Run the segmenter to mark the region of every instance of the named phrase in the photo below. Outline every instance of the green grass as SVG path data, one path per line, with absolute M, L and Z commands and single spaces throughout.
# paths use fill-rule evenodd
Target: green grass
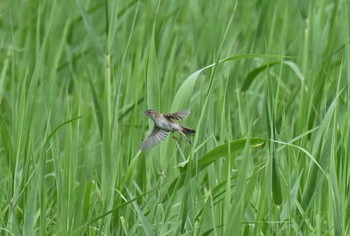
M 350 135 L 350 62 L 349 1 L 326 0 L 252 1 L 68 1 L 9 0 L 0 2 L 0 235 L 350 235 Z M 180 123 L 197 130 L 192 149 L 183 138 L 177 143 L 171 137 L 149 151 L 139 152 L 139 145 L 154 126 L 142 111 L 153 108 L 166 113 L 188 108 L 192 110 L 191 116 Z

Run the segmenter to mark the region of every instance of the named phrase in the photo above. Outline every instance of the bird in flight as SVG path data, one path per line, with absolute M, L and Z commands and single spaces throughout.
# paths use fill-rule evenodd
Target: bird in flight
M 181 126 L 175 121 L 187 118 L 190 114 L 190 110 L 185 110 L 173 113 L 167 114 L 163 114 L 151 109 L 146 111 L 143 113 L 154 121 L 154 127 L 152 132 L 141 144 L 140 149 L 143 150 L 149 149 L 153 147 L 159 143 L 166 138 L 169 132 L 178 132 L 187 139 L 187 140 L 192 146 L 192 142 L 186 137 L 186 134 L 193 135 L 197 132 L 193 129 Z

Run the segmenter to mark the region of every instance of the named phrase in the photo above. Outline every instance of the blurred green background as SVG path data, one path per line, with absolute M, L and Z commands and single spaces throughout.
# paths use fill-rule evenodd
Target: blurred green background
M 3 0 L 0 6 L 0 235 L 348 235 L 350 231 L 349 188 L 350 125 L 349 2 L 336 0 L 238 1 L 161 0 L 125 1 L 75 1 Z M 149 151 L 139 152 L 139 145 L 153 127 L 152 121 L 142 114 L 150 108 L 167 113 L 189 108 L 193 113 L 182 124 L 197 130 L 191 148 L 184 138 L 177 143 L 170 137 Z

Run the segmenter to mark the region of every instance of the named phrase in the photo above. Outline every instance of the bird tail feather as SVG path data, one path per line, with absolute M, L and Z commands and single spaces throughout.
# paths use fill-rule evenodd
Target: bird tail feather
M 185 134 L 194 135 L 196 132 L 196 130 L 190 128 L 184 127 L 182 125 L 182 132 Z

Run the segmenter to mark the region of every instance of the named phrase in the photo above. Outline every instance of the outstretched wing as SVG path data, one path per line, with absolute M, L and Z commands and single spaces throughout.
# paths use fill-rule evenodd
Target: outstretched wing
M 141 150 L 145 150 L 153 147 L 159 143 L 167 137 L 169 131 L 161 129 L 155 126 L 152 132 L 141 144 L 140 148 Z
M 187 118 L 190 115 L 191 111 L 189 110 L 182 110 L 184 111 L 175 112 L 177 113 L 164 114 L 164 118 L 165 117 L 169 119 L 178 120 Z

